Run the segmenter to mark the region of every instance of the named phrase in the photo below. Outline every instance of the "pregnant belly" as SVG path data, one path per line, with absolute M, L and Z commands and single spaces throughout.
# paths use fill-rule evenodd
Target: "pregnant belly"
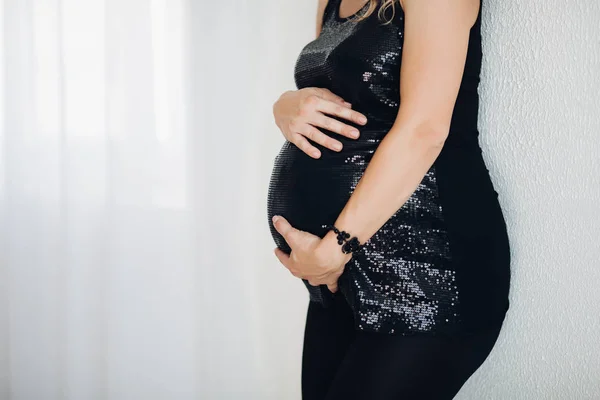
M 326 232 L 321 225 L 334 223 L 363 175 L 381 139 L 375 133 L 369 140 L 346 143 L 343 151 L 338 153 L 319 146 L 323 156 L 318 159 L 311 158 L 290 142 L 285 142 L 275 160 L 269 186 L 267 205 L 270 231 L 277 246 L 288 253 L 290 249 L 273 225 L 271 219 L 274 215 L 282 215 L 295 227 L 322 237 Z M 444 230 L 448 227 L 462 237 L 469 236 L 494 235 L 505 229 L 501 209 L 488 172 L 478 147 L 464 149 L 445 146 L 435 163 L 406 203 L 398 210 L 388 224 L 402 225 L 406 235 L 409 230 L 427 231 L 433 229 Z
M 289 248 L 279 233 L 274 229 L 271 219 L 274 215 L 280 215 L 286 218 L 295 228 L 306 231 L 322 237 L 326 233 L 321 225 L 333 223 L 344 207 L 365 170 L 374 152 L 376 146 L 371 143 L 361 146 L 354 146 L 339 153 L 331 151 L 322 151 L 322 157 L 318 159 L 311 158 L 290 142 L 285 142 L 275 160 L 268 191 L 268 213 L 270 230 L 277 246 L 288 253 Z

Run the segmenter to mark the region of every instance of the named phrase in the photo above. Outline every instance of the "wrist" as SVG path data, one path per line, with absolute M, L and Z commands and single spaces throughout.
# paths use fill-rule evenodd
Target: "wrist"
M 328 259 L 332 261 L 333 264 L 340 265 L 338 264 L 345 265 L 352 258 L 352 254 L 350 253 L 347 254 L 342 251 L 342 246 L 338 242 L 336 233 L 331 229 L 323 238 L 319 244 L 317 251 L 322 255 Z

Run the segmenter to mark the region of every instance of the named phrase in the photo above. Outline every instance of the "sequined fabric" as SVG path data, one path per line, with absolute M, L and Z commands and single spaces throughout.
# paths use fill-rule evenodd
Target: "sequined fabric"
M 473 28 L 467 61 L 449 136 L 442 152 L 409 199 L 352 258 L 339 280 L 340 291 L 353 309 L 357 329 L 391 334 L 442 333 L 474 330 L 502 319 L 508 307 L 509 249 L 504 220 L 478 144 L 477 117 L 478 100 L 477 95 L 481 55 L 479 19 Z M 355 126 L 362 132 L 358 141 L 325 131 L 343 143 L 344 149 L 338 153 L 314 143 L 322 152 L 321 159 L 313 159 L 286 141 L 275 158 L 268 194 L 268 215 L 271 232 L 278 247 L 289 253 L 290 248 L 270 222 L 273 215 L 284 215 L 294 227 L 322 236 L 326 233 L 321 225 L 334 223 L 356 186 L 378 146 L 393 124 L 400 104 L 400 69 L 402 58 L 404 15 L 398 8 L 391 24 L 384 25 L 376 17 L 377 12 L 361 22 L 339 18 L 339 0 L 330 0 L 324 12 L 322 32 L 319 37 L 305 46 L 298 57 L 294 74 L 297 87 L 325 87 L 353 104 L 353 108 L 365 114 L 369 120 L 366 126 Z M 314 287 L 305 282 L 311 300 L 328 305 L 333 296 L 325 286 Z

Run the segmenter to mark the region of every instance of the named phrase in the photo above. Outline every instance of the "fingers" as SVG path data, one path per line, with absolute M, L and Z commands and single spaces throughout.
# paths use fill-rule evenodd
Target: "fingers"
M 347 137 L 355 139 L 359 137 L 359 131 L 355 128 L 343 123 L 324 114 L 318 113 L 315 118 L 314 124 L 319 127 L 325 128 L 329 131 L 340 134 Z
M 316 159 L 320 158 L 321 154 L 320 150 L 313 146 L 303 135 L 297 133 L 293 135 L 291 142 L 295 145 L 301 150 L 308 155 Z
M 298 278 L 302 278 L 302 277 L 299 272 L 294 266 L 294 264 L 290 256 L 278 248 L 275 248 L 274 252 L 276 256 L 284 267 L 285 267 L 289 270 L 292 275 Z
M 279 248 L 275 248 L 274 252 L 276 256 L 283 266 L 295 277 L 301 279 L 305 279 L 295 266 L 291 256 L 286 253 Z
M 325 88 L 319 88 L 318 92 L 320 97 L 324 99 L 332 102 L 341 104 L 345 107 L 350 108 L 352 104 L 346 101 L 341 97 L 335 94 L 329 90 Z
M 311 88 L 310 94 L 302 98 L 297 115 L 289 120 L 289 125 L 286 130 L 286 137 L 302 151 L 313 158 L 321 158 L 321 151 L 311 143 L 311 141 L 331 150 L 339 152 L 343 147 L 342 143 L 317 128 L 321 127 L 349 138 L 358 138 L 360 134 L 356 128 L 333 118 L 328 115 L 346 119 L 357 124 L 366 124 L 366 116 L 351 109 L 351 104 L 326 89 L 318 88 Z
M 292 249 L 296 247 L 297 241 L 299 238 L 300 231 L 293 227 L 284 217 L 276 215 L 272 218 L 273 224 L 275 228 L 283 237 L 288 244 Z
M 332 132 L 340 134 L 349 138 L 358 138 L 359 134 L 359 130 L 327 115 L 334 115 L 359 124 L 366 124 L 366 117 L 362 114 L 355 111 L 334 101 L 327 100 L 317 95 L 309 95 L 303 99 L 300 108 L 296 121 L 292 121 L 291 131 L 299 132 L 301 127 L 307 124 L 327 129 Z
M 327 286 L 331 293 L 336 293 L 338 290 L 338 285 L 336 281 L 335 283 L 329 284 Z
M 318 111 L 320 111 L 327 114 L 336 116 L 355 123 L 357 124 L 364 125 L 367 123 L 367 119 L 365 115 L 354 110 L 350 108 L 341 106 L 333 102 L 327 101 L 323 101 L 318 103 Z
M 328 283 L 326 284 L 328 289 L 331 293 L 335 293 L 339 290 L 338 286 L 337 281 L 333 283 Z M 312 279 L 307 282 L 312 286 L 318 286 L 325 283 Z
M 339 289 L 337 282 L 337 281 L 334 283 L 326 283 L 328 290 L 332 293 L 336 293 Z M 308 282 L 311 286 L 319 286 L 322 284 L 326 284 L 315 279 L 309 279 Z
M 279 248 L 275 248 L 274 252 L 276 256 L 279 260 L 285 267 L 289 269 L 289 258 L 291 257 L 280 249 Z
M 315 127 L 309 124 L 305 124 L 300 130 L 299 133 L 305 137 L 330 149 L 338 152 L 342 150 L 342 143 L 336 140 L 325 134 Z
M 287 268 L 292 275 L 300 279 L 306 279 L 308 283 L 312 286 L 318 286 L 322 284 L 326 284 L 331 293 L 336 293 L 338 290 L 338 276 L 333 277 L 333 282 L 331 276 L 326 277 L 310 276 L 306 276 L 300 272 L 294 264 L 292 257 L 280 249 L 275 247 L 274 252 L 276 256 L 283 266 Z

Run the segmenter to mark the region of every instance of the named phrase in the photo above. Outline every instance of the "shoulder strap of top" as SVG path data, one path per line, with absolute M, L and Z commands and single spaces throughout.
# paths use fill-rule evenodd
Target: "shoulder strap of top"
M 472 28 L 471 29 L 475 31 L 476 31 L 477 34 L 480 34 L 481 25 L 482 13 L 483 4 L 483 0 L 480 0 L 480 2 L 478 14 Z
M 333 18 L 334 18 L 335 14 L 337 11 L 341 0 L 328 0 L 323 14 L 322 23 L 323 25 L 328 21 Z

